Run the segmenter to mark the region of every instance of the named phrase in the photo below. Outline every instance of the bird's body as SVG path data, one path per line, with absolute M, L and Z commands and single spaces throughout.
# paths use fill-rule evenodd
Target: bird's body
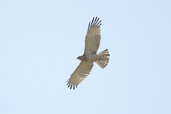
M 83 55 L 78 57 L 77 59 L 81 60 L 82 61 L 96 61 L 98 58 L 97 54 L 91 54 L 87 55 L 83 54 Z
M 85 40 L 85 48 L 84 53 L 83 55 L 78 57 L 77 60 L 78 58 L 81 62 L 74 72 L 72 74 L 67 84 L 70 89 L 75 89 L 79 83 L 87 77 L 91 71 L 95 61 L 101 68 L 105 68 L 109 61 L 109 54 L 108 49 L 105 50 L 98 54 L 97 55 L 97 51 L 99 47 L 101 38 L 100 31 L 101 19 L 99 22 L 99 18 L 95 17 L 97 18 L 93 18 L 92 22 L 89 23 L 87 34 Z

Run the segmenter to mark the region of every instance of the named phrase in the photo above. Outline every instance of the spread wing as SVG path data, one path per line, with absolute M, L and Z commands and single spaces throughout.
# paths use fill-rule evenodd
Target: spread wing
M 98 17 L 94 18 L 93 18 L 91 22 L 89 22 L 89 24 L 87 34 L 85 40 L 85 49 L 84 54 L 88 55 L 89 54 L 95 54 L 97 51 L 99 47 L 100 43 L 101 35 L 100 36 L 100 31 L 101 19 L 100 21 Z
M 91 70 L 93 66 L 93 61 L 82 61 L 73 73 L 67 82 L 69 83 L 67 83 L 68 87 L 70 87 L 71 90 L 72 88 L 75 89 L 79 83 L 87 77 L 91 71 Z

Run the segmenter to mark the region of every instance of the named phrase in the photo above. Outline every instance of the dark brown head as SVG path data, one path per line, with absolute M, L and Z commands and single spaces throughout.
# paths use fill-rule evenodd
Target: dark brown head
M 82 60 L 83 57 L 82 56 L 78 56 L 77 59 Z
M 76 58 L 82 61 L 85 61 L 86 60 L 86 56 L 84 55 L 80 56 L 79 56 Z

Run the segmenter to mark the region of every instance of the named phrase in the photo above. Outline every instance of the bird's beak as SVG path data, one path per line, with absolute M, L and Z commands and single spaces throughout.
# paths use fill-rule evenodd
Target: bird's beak
M 78 56 L 77 59 L 80 60 L 81 60 L 81 56 Z

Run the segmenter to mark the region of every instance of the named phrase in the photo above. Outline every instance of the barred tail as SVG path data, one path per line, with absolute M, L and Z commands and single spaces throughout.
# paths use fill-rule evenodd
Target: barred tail
M 109 61 L 109 57 L 110 55 L 107 48 L 106 50 L 105 50 L 98 54 L 98 60 L 96 62 L 101 68 L 105 68 L 107 65 Z

